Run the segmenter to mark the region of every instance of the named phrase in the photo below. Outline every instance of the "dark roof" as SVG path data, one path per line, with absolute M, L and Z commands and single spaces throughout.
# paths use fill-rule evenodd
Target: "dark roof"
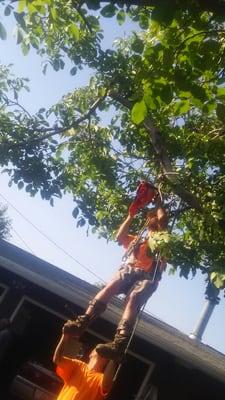
M 90 284 L 59 268 L 3 240 L 0 240 L 0 266 L 52 292 L 73 303 L 85 308 L 88 302 L 95 294 L 99 289 L 94 285 Z M 153 344 L 170 353 L 191 366 L 199 369 L 225 382 L 225 355 L 202 343 L 190 338 L 185 334 L 160 320 L 144 312 L 137 328 L 136 335 L 146 341 Z M 116 324 L 121 316 L 121 310 L 123 303 L 120 299 L 116 298 L 110 304 L 103 317 L 106 320 Z

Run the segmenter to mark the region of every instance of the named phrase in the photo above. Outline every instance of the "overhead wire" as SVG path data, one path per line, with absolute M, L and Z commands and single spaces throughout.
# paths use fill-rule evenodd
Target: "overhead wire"
M 105 282 L 102 278 L 92 271 L 93 270 L 82 263 L 74 257 L 67 251 L 52 239 L 47 235 L 39 228 L 24 215 L 3 195 L 0 192 L 0 197 L 2 197 L 6 203 L 8 203 L 19 215 L 37 231 L 50 242 L 57 248 L 61 251 L 67 256 L 91 274 L 100 281 L 105 284 Z
M 34 252 L 31 248 L 25 241 L 22 237 L 13 226 L 12 229 L 16 235 L 25 246 L 34 256 L 35 254 Z

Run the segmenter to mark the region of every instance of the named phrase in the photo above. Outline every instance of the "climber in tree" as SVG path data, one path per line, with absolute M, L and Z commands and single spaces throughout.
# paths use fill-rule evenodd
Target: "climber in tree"
M 79 315 L 75 321 L 68 321 L 64 327 L 64 332 L 79 338 L 89 324 L 106 309 L 107 304 L 113 296 L 123 293 L 127 295 L 125 309 L 118 325 L 116 334 L 112 342 L 98 345 L 96 350 L 100 356 L 110 359 L 117 359 L 122 356 L 128 341 L 138 313 L 141 307 L 153 293 L 157 288 L 165 264 L 162 260 L 157 263 L 154 255 L 150 253 L 148 245 L 148 237 L 157 231 L 164 231 L 167 227 L 167 214 L 157 193 L 152 187 L 152 196 L 148 196 L 148 201 L 154 201 L 155 205 L 154 209 L 148 212 L 146 222 L 148 232 L 147 237 L 137 243 L 137 235 L 133 235 L 129 234 L 129 228 L 139 208 L 143 207 L 144 203 L 138 198 L 130 205 L 128 216 L 120 227 L 117 233 L 116 238 L 119 244 L 124 246 L 127 251 L 128 256 L 112 279 L 106 285 L 95 297 L 90 303 L 84 315 Z M 157 264 L 157 274 L 154 273 Z

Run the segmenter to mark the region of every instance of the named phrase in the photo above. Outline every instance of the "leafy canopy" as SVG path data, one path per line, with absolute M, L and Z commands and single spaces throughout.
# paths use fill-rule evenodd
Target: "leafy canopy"
M 139 179 L 151 179 L 157 184 L 161 183 L 170 216 L 177 216 L 174 232 L 169 241 L 169 259 L 174 268 L 180 267 L 180 274 L 187 277 L 190 271 L 194 274 L 199 269 L 220 288 L 225 286 L 225 208 L 224 204 L 225 188 L 225 44 L 224 13 L 220 12 L 220 3 L 175 1 L 139 2 L 139 6 L 126 2 L 107 3 L 102 5 L 100 1 L 21 0 L 17 2 L 6 0 L 1 3 L 1 8 L 5 16 L 13 15 L 17 24 L 17 42 L 26 56 L 32 46 L 44 60 L 43 73 L 50 65 L 57 71 L 64 68 L 66 60 L 72 62 L 71 75 L 79 75 L 79 70 L 87 66 L 92 69 L 93 75 L 88 86 L 79 88 L 65 96 L 48 110 L 42 108 L 32 117 L 19 102 L 20 91 L 28 89 L 26 80 L 13 77 L 7 67 L 2 66 L 0 76 L 0 108 L 1 116 L 0 139 L 1 164 L 10 177 L 9 184 L 15 183 L 33 196 L 38 192 L 53 205 L 54 197 L 60 197 L 66 192 L 72 193 L 76 204 L 73 214 L 78 226 L 89 225 L 102 236 L 110 238 L 124 216 Z M 117 39 L 114 49 L 105 49 L 102 45 L 103 34 L 99 15 L 103 18 L 115 18 L 120 25 L 130 18 L 138 29 L 125 39 Z M 5 40 L 7 33 L 2 21 L 0 25 L 0 37 Z M 108 124 L 103 124 L 102 119 L 105 111 L 112 117 Z M 137 229 L 141 222 L 141 216 L 132 228 Z M 180 210 L 176 211 L 181 199 Z

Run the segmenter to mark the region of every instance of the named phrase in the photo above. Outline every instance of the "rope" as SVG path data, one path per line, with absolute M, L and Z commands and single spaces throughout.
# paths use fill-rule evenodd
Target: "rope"
M 124 356 L 126 355 L 129 349 L 131 343 L 136 331 L 139 322 L 146 306 L 148 300 L 146 300 L 146 301 L 142 306 L 139 312 L 138 312 L 136 320 L 134 325 L 128 342 L 126 348 L 124 352 Z M 150 283 L 154 283 L 156 275 L 157 274 L 161 258 L 160 251 L 157 255 L 156 263 L 153 276 Z M 113 381 L 115 383 L 120 370 L 122 366 L 122 362 L 120 362 L 114 376 Z M 170 229 L 169 228 L 169 233 L 171 233 L 173 229 L 177 216 L 177 212 L 176 212 L 173 219 Z M 143 234 L 148 224 L 149 219 L 148 219 L 139 234 Z M 180 200 L 177 210 L 178 212 L 180 209 L 182 204 L 182 200 Z M 159 194 L 162 201 L 162 195 L 160 189 Z M 135 249 L 131 246 L 133 250 Z M 141 238 L 142 237 L 140 237 L 139 242 Z
M 124 355 L 125 356 L 128 350 L 134 335 L 139 322 L 142 314 L 146 305 L 147 301 L 143 304 L 143 305 L 138 313 L 135 323 L 133 328 L 128 342 L 125 350 Z M 117 368 L 117 369 L 113 378 L 113 383 L 115 383 L 120 370 L 122 366 L 122 362 L 120 362 L 120 363 Z
M 127 250 L 123 256 L 122 259 L 122 261 L 126 261 L 129 256 L 131 255 L 136 248 L 137 246 L 140 242 L 144 233 L 147 228 L 149 222 L 149 218 L 148 218 L 143 226 L 138 233 L 137 237 L 136 238 L 129 246 Z

